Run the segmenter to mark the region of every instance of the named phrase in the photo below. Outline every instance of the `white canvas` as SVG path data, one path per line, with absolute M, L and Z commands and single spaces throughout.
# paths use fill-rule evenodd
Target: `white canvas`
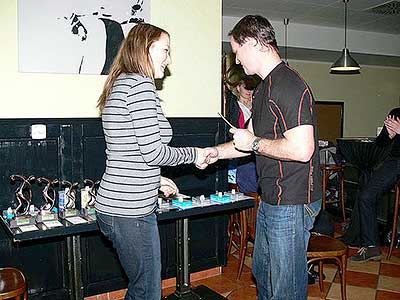
M 150 0 L 18 0 L 18 20 L 19 72 L 90 74 L 106 74 L 121 41 L 131 28 L 140 21 L 150 23 Z

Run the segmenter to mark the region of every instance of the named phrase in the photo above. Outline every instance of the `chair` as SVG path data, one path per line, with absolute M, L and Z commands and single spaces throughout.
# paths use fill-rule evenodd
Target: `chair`
M 393 250 L 396 240 L 397 229 L 398 219 L 399 210 L 400 192 L 400 181 L 398 181 L 394 187 L 395 191 L 395 201 L 394 205 L 393 222 L 392 230 L 391 239 L 389 250 L 386 259 L 390 260 Z
M 4 268 L 0 268 L 0 299 L 11 299 L 20 300 L 22 299 L 27 300 L 27 287 L 25 278 L 22 272 L 15 268 L 9 267 Z
M 260 196 L 256 193 L 247 193 L 246 195 L 254 198 L 255 202 L 255 207 L 244 210 L 238 213 L 232 214 L 230 218 L 229 231 L 228 254 L 230 254 L 231 249 L 232 245 L 239 250 L 239 264 L 236 277 L 237 281 L 240 278 L 243 268 L 247 250 L 247 245 L 249 241 L 253 243 L 255 239 L 256 223 L 256 218 L 259 204 L 260 200 Z
M 338 265 L 341 282 L 341 292 L 342 300 L 346 300 L 346 268 L 348 253 L 348 247 L 344 243 L 329 236 L 323 235 L 312 235 L 309 242 L 307 254 L 308 259 L 307 264 L 318 262 L 319 276 L 319 287 L 322 295 L 324 293 L 323 280 L 323 262 L 328 260 L 333 261 Z
M 344 195 L 344 177 L 343 166 L 339 165 L 323 165 L 321 166 L 322 174 L 322 209 L 325 210 L 326 206 L 326 204 L 330 204 L 339 202 L 339 200 L 327 200 L 326 198 L 326 194 L 328 183 L 329 178 L 331 174 L 336 173 L 340 176 L 340 198 L 343 220 L 344 223 L 346 220 L 345 210 Z

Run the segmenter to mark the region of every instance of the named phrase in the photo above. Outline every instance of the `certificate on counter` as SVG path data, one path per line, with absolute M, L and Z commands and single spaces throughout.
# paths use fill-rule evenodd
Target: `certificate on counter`
M 60 221 L 56 220 L 51 220 L 53 221 L 44 221 L 43 223 L 46 227 L 50 229 L 51 228 L 63 226 L 63 225 Z
M 39 228 L 35 225 L 27 225 L 25 226 L 20 226 L 19 229 L 21 232 L 26 232 L 39 230 Z
M 74 217 L 72 217 L 66 218 L 67 221 L 73 224 L 82 224 L 87 223 L 87 220 L 83 219 L 82 217 L 76 216 Z

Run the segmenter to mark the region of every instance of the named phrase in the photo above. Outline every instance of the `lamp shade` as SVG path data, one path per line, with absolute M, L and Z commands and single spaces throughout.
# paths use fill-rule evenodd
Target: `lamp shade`
M 360 70 L 360 67 L 358 63 L 351 57 L 348 49 L 344 48 L 341 55 L 331 67 L 330 70 L 333 71 L 345 72 L 348 71 L 356 71 Z

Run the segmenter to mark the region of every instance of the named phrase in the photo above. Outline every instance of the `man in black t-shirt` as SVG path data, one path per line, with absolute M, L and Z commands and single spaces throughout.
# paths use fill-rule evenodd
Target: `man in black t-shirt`
M 351 257 L 350 260 L 354 262 L 365 262 L 371 260 L 380 260 L 381 256 L 379 245 L 377 214 L 377 203 L 382 193 L 390 191 L 400 178 L 400 107 L 391 110 L 384 122 L 384 126 L 376 140 L 377 146 L 385 147 L 392 144 L 392 147 L 388 157 L 377 170 L 375 170 L 371 177 L 360 192 L 359 195 L 360 230 L 362 247 L 358 251 L 357 255 Z
M 258 212 L 252 271 L 257 280 L 258 300 L 275 299 L 307 299 L 307 280 L 306 251 L 311 229 L 316 216 L 320 210 L 322 197 L 317 134 L 314 101 L 311 90 L 298 73 L 282 62 L 277 47 L 274 30 L 268 20 L 261 16 L 250 15 L 241 19 L 230 32 L 232 49 L 236 56 L 236 63 L 241 64 L 247 75 L 257 74 L 262 80 L 254 92 L 253 111 L 252 121 L 246 129 L 231 129 L 233 141 L 216 147 L 218 151 L 218 157 L 209 159 L 211 164 L 218 159 L 242 157 L 255 152 L 258 178 L 262 199 Z

